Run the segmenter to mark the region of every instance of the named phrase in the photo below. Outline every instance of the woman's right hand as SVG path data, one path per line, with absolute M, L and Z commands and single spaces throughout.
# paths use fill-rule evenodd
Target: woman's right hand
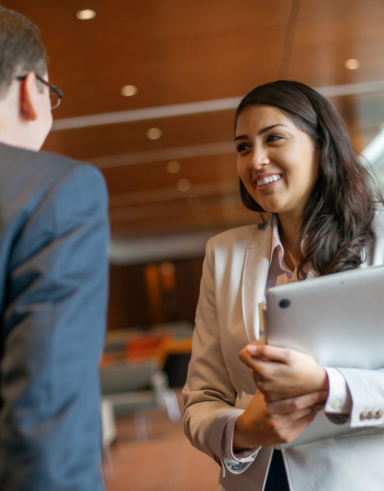
M 313 406 L 325 401 L 328 395 L 327 391 L 316 392 L 289 399 L 285 399 L 273 402 L 267 404 L 262 393 L 257 391 L 247 408 L 236 420 L 233 444 L 235 452 L 246 449 L 262 446 L 274 446 L 290 442 L 299 436 L 315 418 L 317 411 Z

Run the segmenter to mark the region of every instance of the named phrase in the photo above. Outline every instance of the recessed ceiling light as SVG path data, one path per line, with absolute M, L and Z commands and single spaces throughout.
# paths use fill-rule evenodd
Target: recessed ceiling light
M 181 169 L 181 166 L 179 162 L 177 161 L 169 161 L 167 165 L 167 171 L 172 174 L 178 173 Z
M 159 139 L 162 135 L 162 133 L 161 129 L 157 128 L 151 128 L 147 130 L 146 134 L 147 138 L 151 140 L 155 140 Z
M 136 95 L 138 91 L 138 89 L 136 86 L 132 85 L 127 85 L 123 87 L 122 87 L 120 91 L 121 95 L 125 97 L 128 97 Z
M 184 178 L 182 179 L 181 179 L 177 182 L 176 186 L 179 191 L 184 192 L 188 191 L 191 187 L 191 184 L 189 180 Z
M 354 70 L 360 68 L 361 64 L 359 60 L 355 59 L 348 59 L 344 64 L 345 68 L 349 69 L 350 70 Z
M 88 9 L 83 9 L 85 10 L 81 10 L 77 11 L 76 16 L 79 20 L 88 20 L 92 19 L 96 17 L 96 13 L 94 10 Z

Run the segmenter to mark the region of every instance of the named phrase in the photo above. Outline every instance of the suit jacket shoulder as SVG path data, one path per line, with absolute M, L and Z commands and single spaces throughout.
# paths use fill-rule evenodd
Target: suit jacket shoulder
M 236 247 L 248 248 L 261 232 L 267 231 L 271 224 L 271 220 L 265 222 L 257 223 L 236 228 L 225 231 L 211 238 L 211 246 L 213 250 L 223 248 L 230 250 Z
M 0 167 L 2 174 L 2 179 L 0 182 L 0 190 L 4 189 L 7 183 L 22 180 L 28 177 L 32 182 L 47 183 L 69 172 L 74 168 L 83 165 L 78 162 L 69 158 L 52 153 L 46 152 L 37 152 L 10 146 L 4 144 L 0 144 Z
M 74 160 L 51 153 L 45 152 L 36 152 L 0 144 L 0 171 L 1 175 L 0 186 L 0 225 L 2 229 L 0 232 L 3 236 L 9 223 L 23 222 L 39 205 L 49 192 L 60 186 L 63 181 L 73 178 L 79 180 L 83 180 L 92 188 L 96 187 L 100 195 L 106 202 L 106 193 L 104 180 L 99 170 L 88 164 L 83 164 Z

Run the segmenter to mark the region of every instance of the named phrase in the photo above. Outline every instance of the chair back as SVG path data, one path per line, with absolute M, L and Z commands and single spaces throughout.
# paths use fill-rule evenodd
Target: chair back
M 143 363 L 131 364 L 126 363 L 102 368 L 99 370 L 101 389 L 103 395 L 114 394 L 141 390 L 149 388 L 151 384 L 151 377 L 156 371 L 155 363 L 151 361 Z

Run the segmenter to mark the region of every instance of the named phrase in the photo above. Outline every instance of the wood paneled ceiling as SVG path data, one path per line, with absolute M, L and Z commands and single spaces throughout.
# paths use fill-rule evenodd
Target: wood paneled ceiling
M 242 96 L 257 85 L 280 78 L 295 79 L 316 87 L 384 81 L 384 1 L 375 0 L 220 0 L 101 0 L 54 2 L 50 0 L 12 0 L 1 3 L 26 15 L 38 25 L 50 58 L 50 80 L 66 93 L 62 105 L 54 111 L 55 120 Z M 117 237 L 147 236 L 213 227 L 228 228 L 250 222 L 254 218 L 239 205 L 235 155 L 229 148 L 233 135 L 234 108 L 220 111 L 53 131 L 47 139 L 44 149 L 93 163 L 101 168 L 109 187 L 112 234 Z M 345 119 L 356 149 L 360 152 L 378 132 L 384 120 L 384 83 L 381 91 L 334 97 L 330 100 Z M 79 21 L 75 12 L 85 8 L 95 9 L 97 15 L 93 20 Z M 138 92 L 134 97 L 122 97 L 119 89 L 128 84 L 136 85 Z M 167 166 L 173 155 L 179 155 L 180 172 L 168 173 Z M 152 127 L 161 128 L 162 138 L 150 141 L 145 134 Z M 362 65 L 356 70 L 345 69 L 344 62 L 350 58 L 357 58 Z

